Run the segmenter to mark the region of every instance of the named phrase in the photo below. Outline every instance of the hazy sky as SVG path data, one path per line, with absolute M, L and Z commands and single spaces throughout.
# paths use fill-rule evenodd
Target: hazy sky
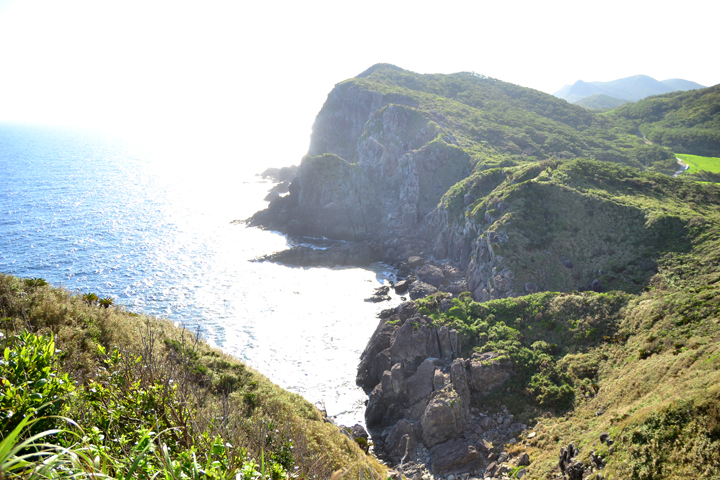
M 346 2 L 152 1 L 0 0 L 0 121 L 67 124 L 136 131 L 178 139 L 198 138 L 206 142 L 225 140 L 245 149 L 246 156 L 277 164 L 294 163 L 306 151 L 313 119 L 335 83 L 356 75 L 375 63 L 388 62 L 419 73 L 475 72 L 551 93 L 576 80 L 605 81 L 643 73 L 658 79 L 683 78 L 709 86 L 720 83 L 720 66 L 717 62 L 717 0 L 688 0 L 663 7 L 659 2 L 625 0 L 597 2 L 559 1 L 480 1 L 406 2 L 380 1 Z

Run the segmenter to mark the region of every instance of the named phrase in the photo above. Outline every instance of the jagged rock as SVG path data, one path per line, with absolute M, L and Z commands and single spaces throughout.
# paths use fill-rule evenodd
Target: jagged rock
M 403 361 L 410 362 L 414 362 L 417 358 L 421 357 L 425 358 L 429 356 L 428 345 L 428 329 L 418 324 L 418 322 L 415 317 L 405 321 L 405 323 L 393 333 L 390 339 L 390 350 L 393 362 Z
M 410 286 L 408 290 L 410 298 L 414 300 L 422 298 L 437 292 L 437 288 L 432 285 L 420 281 L 416 281 Z
M 433 388 L 434 390 L 438 390 L 442 389 L 445 385 L 445 377 L 441 369 L 437 368 L 436 368 L 434 373 L 433 380 Z
M 471 375 L 471 385 L 474 390 L 482 395 L 486 395 L 500 387 L 506 381 L 512 376 L 512 364 L 510 360 L 494 360 L 500 355 L 493 352 L 488 352 L 481 355 L 474 355 L 470 365 Z
M 391 373 L 391 385 L 393 393 L 396 397 L 401 397 L 405 395 L 407 390 L 404 368 L 400 362 L 392 366 Z
M 437 339 L 440 350 L 439 356 L 446 360 L 452 359 L 453 354 L 452 347 L 451 347 L 449 330 L 447 326 L 443 326 L 436 330 Z
M 498 470 L 499 466 L 497 462 L 491 462 L 485 470 L 485 477 L 494 477 Z
M 452 281 L 458 280 L 463 277 L 463 273 L 457 268 L 448 264 L 444 264 L 440 267 L 443 273 L 443 274 L 447 280 Z
M 523 452 L 518 458 L 517 463 L 518 466 L 526 466 L 530 465 L 529 456 L 527 453 Z
M 408 402 L 412 405 L 424 397 L 428 396 L 433 390 L 433 382 L 435 370 L 435 366 L 432 359 L 425 359 L 420 365 L 415 373 L 406 380 Z
M 451 378 L 453 388 L 457 394 L 460 402 L 463 407 L 461 411 L 463 415 L 462 423 L 467 423 L 469 414 L 470 396 L 466 372 L 465 363 L 463 359 L 458 358 L 453 361 L 450 368 Z
M 410 301 L 405 301 L 398 306 L 397 309 L 398 318 L 402 321 L 412 317 L 417 311 L 417 307 L 414 302 Z
M 468 283 L 463 280 L 458 282 L 448 285 L 446 289 L 449 293 L 453 294 L 453 296 L 457 296 L 464 292 L 469 292 Z
M 380 312 L 378 316 L 379 318 L 384 320 L 389 318 L 396 313 L 396 308 L 394 307 L 392 308 L 385 309 Z
M 447 280 L 441 269 L 435 266 L 431 265 L 424 265 L 417 270 L 416 274 L 419 281 L 429 284 L 435 287 L 439 287 L 442 285 L 447 284 Z
M 584 464 L 580 461 L 574 461 L 568 465 L 565 471 L 568 480 L 582 480 L 584 472 Z
M 468 409 L 468 405 L 463 405 L 454 389 L 450 386 L 447 386 L 441 390 L 434 392 L 432 398 L 426 408 L 421 420 L 423 441 L 426 446 L 431 447 L 448 440 L 461 435 L 465 427 L 464 419 L 468 416 L 462 411 Z
M 355 383 L 366 391 L 371 391 L 380 380 L 382 374 L 385 370 L 389 370 L 392 364 L 390 360 L 390 345 L 391 337 L 400 326 L 393 321 L 392 316 L 387 320 L 381 319 L 375 331 L 368 342 L 361 356 Z M 400 311 L 404 304 L 401 304 L 397 310 Z M 406 304 L 404 308 L 409 308 Z
M 410 459 L 416 457 L 417 440 L 416 440 L 413 426 L 407 419 L 400 419 L 390 431 L 387 436 L 384 443 L 384 450 L 394 461 L 399 463 L 403 458 Z
M 471 445 L 460 439 L 453 439 L 435 446 L 430 450 L 432 461 L 432 469 L 434 474 L 460 473 L 467 472 L 478 467 L 480 463 L 480 456 L 475 446 Z

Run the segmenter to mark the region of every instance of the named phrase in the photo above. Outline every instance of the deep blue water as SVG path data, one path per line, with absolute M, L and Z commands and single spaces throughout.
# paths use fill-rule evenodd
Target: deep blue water
M 245 218 L 266 205 L 262 200 L 270 186 L 254 175 L 266 166 L 243 161 L 242 152 L 231 148 L 186 148 L 182 145 L 149 145 L 78 130 L 0 124 L 0 272 L 25 277 L 39 277 L 78 293 L 90 292 L 115 298 L 117 303 L 131 310 L 166 317 L 193 330 L 199 328 L 204 338 L 248 362 L 279 384 L 327 406 L 328 412 L 347 424 L 361 420 L 364 394 L 353 384 L 358 358 L 377 322 L 375 313 L 388 305 L 373 305 L 361 301 L 393 273 L 379 264 L 370 269 L 304 269 L 248 261 L 290 245 L 283 235 L 230 223 Z

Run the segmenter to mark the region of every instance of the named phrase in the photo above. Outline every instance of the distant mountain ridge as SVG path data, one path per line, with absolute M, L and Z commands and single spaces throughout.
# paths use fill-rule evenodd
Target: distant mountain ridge
M 638 75 L 606 82 L 587 82 L 580 80 L 571 85 L 566 85 L 552 95 L 566 100 L 571 103 L 577 103 L 584 98 L 594 95 L 605 95 L 620 100 L 637 101 L 649 96 L 670 93 L 676 91 L 685 91 L 706 88 L 695 82 L 682 79 L 671 79 L 660 81 L 646 75 Z

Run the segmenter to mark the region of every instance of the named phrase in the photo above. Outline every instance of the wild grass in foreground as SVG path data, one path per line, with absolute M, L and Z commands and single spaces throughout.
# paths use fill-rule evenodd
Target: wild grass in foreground
M 381 478 L 386 470 L 331 424 L 326 422 L 318 410 L 301 397 L 283 390 L 236 359 L 204 344 L 198 337 L 168 322 L 124 311 L 108 302 L 91 301 L 47 285 L 44 281 L 0 275 L 0 380 L 3 386 L 0 398 L 0 478 L 59 478 L 93 476 L 113 478 L 232 478 L 236 479 L 327 478 L 337 469 L 346 469 L 345 478 Z

